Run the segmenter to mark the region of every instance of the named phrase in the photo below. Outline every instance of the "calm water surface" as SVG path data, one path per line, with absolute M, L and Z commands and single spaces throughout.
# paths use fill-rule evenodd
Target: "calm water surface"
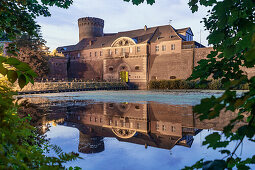
M 202 122 L 193 114 L 191 107 L 199 103 L 200 99 L 214 95 L 219 97 L 220 93 L 200 93 L 192 92 L 188 93 L 176 92 L 134 91 L 93 91 L 91 92 L 84 92 L 30 95 L 22 96 L 30 99 L 32 103 L 37 103 L 39 107 L 47 108 L 48 115 L 42 120 L 42 124 L 46 127 L 47 123 L 51 125 L 48 131 L 44 130 L 52 144 L 57 144 L 66 152 L 78 152 L 83 159 L 68 164 L 67 166 L 78 166 L 88 170 L 123 170 L 130 169 L 134 170 L 149 169 L 180 169 L 187 165 L 191 165 L 202 158 L 208 159 L 223 158 L 218 152 L 201 145 L 206 135 L 214 131 L 221 131 L 224 126 L 235 116 L 233 113 L 227 113 L 214 120 Z M 250 156 L 254 146 L 246 140 L 237 153 L 245 157 Z M 237 143 L 233 143 L 229 148 L 234 148 Z

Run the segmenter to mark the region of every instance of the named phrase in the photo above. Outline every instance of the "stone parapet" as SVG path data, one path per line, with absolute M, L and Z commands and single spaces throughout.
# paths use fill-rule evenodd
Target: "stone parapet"
M 126 83 L 120 82 L 35 82 L 34 85 L 30 83 L 22 89 L 19 88 L 17 84 L 13 89 L 13 90 L 17 91 L 21 94 L 26 93 L 38 93 L 43 92 L 41 93 L 59 92 L 78 91 L 97 90 L 115 90 L 113 89 L 119 90 L 123 90 L 128 89 L 128 87 Z

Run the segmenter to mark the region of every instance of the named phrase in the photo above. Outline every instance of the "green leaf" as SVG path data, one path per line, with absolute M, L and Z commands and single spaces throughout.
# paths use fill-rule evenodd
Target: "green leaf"
M 10 70 L 8 70 L 7 75 L 8 80 L 12 83 L 14 83 L 17 79 L 18 77 L 16 71 Z
M 18 81 L 20 89 L 21 88 L 23 88 L 27 83 L 27 81 L 25 75 L 21 74 L 19 77 Z
M 227 166 L 227 165 L 225 161 L 223 160 L 215 160 L 213 161 L 208 161 L 204 163 L 203 168 L 205 170 L 223 170 L 228 167 Z
M 229 154 L 232 153 L 228 150 L 221 150 L 219 151 L 223 154 Z
M 242 126 L 238 129 L 237 133 L 241 136 L 247 136 L 248 138 L 252 138 L 254 136 L 255 132 L 255 128 L 251 126 L 247 125 L 243 125 L 245 126 Z
M 21 71 L 27 71 L 31 69 L 29 65 L 23 62 L 19 63 L 21 64 L 15 66 L 15 68 Z
M 35 78 L 36 76 L 37 78 L 37 74 L 31 69 L 27 71 L 26 70 L 26 74 L 28 74 Z
M 0 63 L 0 74 L 5 75 L 7 74 L 8 70 L 5 68 L 4 68 L 2 63 Z
M 8 64 L 12 66 L 15 66 L 20 64 L 21 63 L 18 59 L 14 58 L 10 57 L 12 58 L 8 58 L 6 62 L 6 64 Z

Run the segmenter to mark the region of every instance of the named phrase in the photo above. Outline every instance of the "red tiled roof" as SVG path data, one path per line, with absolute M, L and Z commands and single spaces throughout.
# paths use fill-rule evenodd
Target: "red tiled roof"
M 176 40 L 181 39 L 177 32 L 183 31 L 184 30 L 189 28 L 187 28 L 176 30 L 170 25 L 164 25 L 162 26 L 158 26 L 145 29 L 140 29 L 108 34 L 104 34 L 104 36 L 102 37 L 88 38 L 81 40 L 78 44 L 74 45 L 59 47 L 56 49 L 60 52 L 77 51 L 88 49 L 99 48 L 106 47 L 110 47 L 113 42 L 118 38 L 123 37 L 128 37 L 136 40 L 137 43 L 143 43 L 159 41 L 163 41 Z

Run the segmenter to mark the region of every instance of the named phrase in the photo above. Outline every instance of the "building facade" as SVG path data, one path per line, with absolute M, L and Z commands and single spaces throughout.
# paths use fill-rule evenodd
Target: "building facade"
M 97 81 L 125 81 L 136 86 L 141 89 L 146 89 L 149 81 L 152 80 L 185 79 L 191 75 L 193 69 L 197 64 L 198 61 L 207 56 L 213 49 L 206 47 L 195 41 L 193 41 L 193 34 L 191 28 L 176 29 L 169 25 L 159 26 L 148 28 L 145 24 L 144 28 L 135 30 L 108 34 L 103 33 L 104 23 L 102 19 L 90 17 L 86 17 L 78 19 L 79 33 L 79 41 L 76 45 L 72 45 L 60 47 L 57 48 L 57 51 L 63 53 L 65 57 L 61 63 L 66 62 L 66 68 L 63 67 L 63 72 L 67 71 L 67 80 L 78 79 Z M 50 69 L 54 70 L 54 66 Z M 58 76 L 63 78 L 63 76 L 59 75 Z

